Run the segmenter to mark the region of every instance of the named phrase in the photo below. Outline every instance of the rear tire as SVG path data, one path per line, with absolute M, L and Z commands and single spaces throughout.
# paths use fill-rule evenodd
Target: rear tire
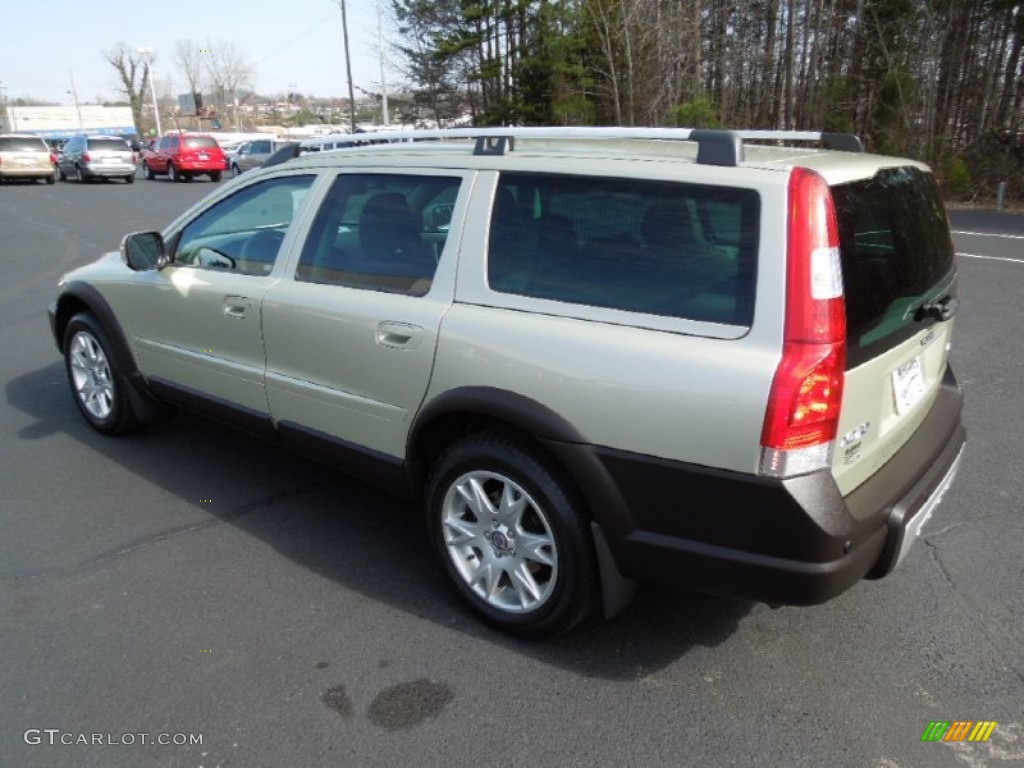
M 135 175 L 133 174 L 128 176 L 124 177 L 124 180 L 126 184 L 130 184 L 134 183 L 135 179 Z
M 87 179 L 86 175 L 82 171 L 81 167 L 76 164 L 75 171 L 76 181 L 81 184 L 87 183 Z
M 57 176 L 57 171 L 55 171 L 44 179 L 44 180 L 47 185 L 51 185 L 55 184 Z
M 525 637 L 537 637 L 565 632 L 586 617 L 598 604 L 599 580 L 594 547 L 587 518 L 575 490 L 535 447 L 512 435 L 496 432 L 469 436 L 447 449 L 433 466 L 427 488 L 426 501 L 430 533 L 437 556 L 460 597 L 487 622 L 508 633 Z
M 173 163 L 169 162 L 168 165 L 167 172 L 169 181 L 174 182 L 179 182 L 183 181 L 183 175 L 174 167 Z
M 214 171 L 209 174 L 210 177 L 213 182 L 219 182 L 222 177 L 222 172 L 218 171 Z

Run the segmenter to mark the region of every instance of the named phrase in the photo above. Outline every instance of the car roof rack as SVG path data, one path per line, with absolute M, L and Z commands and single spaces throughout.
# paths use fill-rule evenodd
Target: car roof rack
M 468 128 L 380 131 L 322 137 L 324 141 L 331 140 L 356 146 L 398 142 L 455 139 L 475 139 L 474 155 L 501 155 L 514 150 L 515 139 L 573 139 L 584 140 L 639 139 L 677 141 L 695 141 L 698 145 L 697 163 L 724 166 L 736 166 L 744 160 L 744 141 L 784 143 L 818 142 L 828 149 L 861 153 L 865 150 L 860 139 L 854 134 L 808 131 L 696 129 L 688 128 L 572 127 L 488 127 L 484 128 Z

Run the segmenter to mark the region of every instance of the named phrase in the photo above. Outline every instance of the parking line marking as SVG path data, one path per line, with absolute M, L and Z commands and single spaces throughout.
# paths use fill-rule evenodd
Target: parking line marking
M 956 252 L 956 255 L 960 257 L 1007 262 L 1019 264 L 1024 264 L 1024 259 L 1019 258 L 1005 257 L 990 256 L 978 254 L 973 254 L 961 252 Z
M 957 231 L 953 230 L 951 234 L 984 237 L 994 237 L 1008 239 L 1024 240 L 1024 235 L 1018 235 L 998 233 L 991 233 L 971 231 Z

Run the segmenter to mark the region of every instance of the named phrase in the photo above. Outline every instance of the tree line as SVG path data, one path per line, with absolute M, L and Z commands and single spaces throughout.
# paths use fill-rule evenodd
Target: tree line
M 666 125 L 823 130 L 857 133 L 871 151 L 917 157 L 936 167 L 949 192 L 962 196 L 1009 179 L 1013 194 L 1024 195 L 1024 84 L 1021 49 L 1024 38 L 1024 3 L 1017 0 L 591 0 L 391 0 L 399 29 L 398 56 L 418 109 L 443 124 L 468 113 L 476 125 Z

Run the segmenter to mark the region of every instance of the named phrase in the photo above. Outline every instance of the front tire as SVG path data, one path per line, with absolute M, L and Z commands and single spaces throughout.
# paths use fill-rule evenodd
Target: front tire
M 123 372 L 119 370 L 113 356 L 113 349 L 104 330 L 93 315 L 84 312 L 75 315 L 68 324 L 64 334 L 64 350 L 65 366 L 73 398 L 81 413 L 93 428 L 104 434 L 124 434 L 140 427 L 140 420 L 132 408 L 128 390 L 129 384 Z
M 528 638 L 566 632 L 589 614 L 597 604 L 599 582 L 593 544 L 586 515 L 574 489 L 537 449 L 516 437 L 498 432 L 467 437 L 444 452 L 431 472 L 426 495 L 431 537 L 438 557 L 460 596 L 482 618 L 506 632 Z
M 155 174 L 151 168 L 148 163 L 143 163 L 143 175 L 146 180 L 155 180 Z

